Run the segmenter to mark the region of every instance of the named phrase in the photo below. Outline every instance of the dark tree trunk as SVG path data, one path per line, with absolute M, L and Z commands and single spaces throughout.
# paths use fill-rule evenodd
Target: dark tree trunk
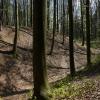
M 14 41 L 13 50 L 14 54 L 16 54 L 17 46 L 18 33 L 19 25 L 18 12 L 18 0 L 15 0 L 15 32 Z
M 47 94 L 48 83 L 47 80 L 47 71 L 46 64 L 45 49 L 45 39 L 46 27 L 47 29 L 46 25 L 47 21 L 45 20 L 47 19 L 46 16 L 46 5 L 47 1 L 45 0 L 34 0 L 33 5 L 33 14 L 34 12 L 33 17 L 33 71 L 34 75 L 33 73 L 34 81 L 34 90 L 33 99 L 35 96 L 37 100 L 46 100 L 48 99 Z
M 68 37 L 69 33 L 69 24 L 68 20 L 69 20 L 68 8 L 67 6 L 67 33 L 66 33 Z
M 25 12 L 26 8 L 26 5 L 25 4 L 26 0 L 23 0 L 23 26 L 26 26 L 26 10 Z
M 6 25 L 9 25 L 9 2 L 11 1 L 7 0 L 6 3 L 6 19 L 5 19 L 6 21 Z
M 80 0 L 81 13 L 81 28 L 82 40 L 82 46 L 84 46 L 85 38 L 83 30 L 83 8 L 82 3 L 83 5 L 82 0 Z
M 56 0 L 57 10 L 56 8 L 57 12 L 57 32 L 59 32 L 59 24 L 58 19 L 59 21 L 59 15 L 58 14 L 59 10 L 58 6 L 59 4 L 58 0 Z
M 63 34 L 63 45 L 65 41 L 65 11 L 64 0 L 63 1 L 63 24 L 62 22 L 63 28 L 63 32 L 62 30 Z
M 0 32 L 2 27 L 3 21 L 3 0 L 1 0 L 0 9 Z
M 26 2 L 27 6 L 26 4 L 26 17 L 27 27 L 29 25 L 28 20 L 28 14 L 29 16 L 28 9 L 29 6 L 28 5 L 28 0 Z
M 33 15 L 32 9 L 33 11 L 32 7 L 33 9 L 33 0 L 30 0 L 30 25 L 32 28 L 32 15 L 33 17 L 32 13 Z
M 47 0 L 47 7 L 48 11 L 47 16 L 47 28 L 49 32 L 50 19 L 50 0 Z
M 52 40 L 51 49 L 49 54 L 51 55 L 53 51 L 54 45 L 55 36 L 56 26 L 56 0 L 54 0 L 54 10 L 53 23 L 53 35 Z
M 75 75 L 75 71 L 74 58 L 74 52 L 73 39 L 73 12 L 72 8 L 73 10 L 72 4 L 72 0 L 68 0 L 69 10 L 69 49 L 70 63 L 70 73 L 72 77 Z
M 87 65 L 89 66 L 91 63 L 91 57 L 90 44 L 90 23 L 89 10 L 89 0 L 86 0 L 86 34 L 87 40 L 86 38 L 87 46 Z

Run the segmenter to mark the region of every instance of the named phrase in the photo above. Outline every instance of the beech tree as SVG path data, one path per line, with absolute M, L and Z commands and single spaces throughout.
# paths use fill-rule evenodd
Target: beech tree
M 33 14 L 34 12 L 33 17 L 33 71 L 34 75 L 33 73 L 34 81 L 34 90 L 33 99 L 35 96 L 37 100 L 46 100 L 48 99 L 47 94 L 48 83 L 47 80 L 47 71 L 46 64 L 45 49 L 45 35 L 47 26 L 46 25 L 47 23 L 46 18 L 47 20 L 46 15 L 46 9 L 47 5 L 46 7 L 47 0 L 34 0 L 33 5 Z
M 71 76 L 74 76 L 75 74 L 75 70 L 74 57 L 74 52 L 73 39 L 73 13 L 72 0 L 68 0 L 69 14 L 69 50 L 70 64 L 70 72 Z
M 82 40 L 82 46 L 84 46 L 85 38 L 83 30 L 84 26 L 83 28 L 83 0 L 80 0 L 80 4 L 81 14 L 81 28 Z
M 51 49 L 49 54 L 51 55 L 53 51 L 54 47 L 55 36 L 56 28 L 56 2 L 57 4 L 56 0 L 54 0 L 54 4 L 53 2 L 54 6 L 54 10 L 53 17 L 53 33 L 52 40 Z
M 3 23 L 3 0 L 1 0 L 0 9 L 0 30 L 1 32 L 1 28 Z
M 18 11 L 18 0 L 15 0 L 15 34 L 14 38 L 13 51 L 15 55 L 16 53 L 17 48 L 17 44 L 18 34 L 19 24 Z
M 86 0 L 86 36 L 87 50 L 87 65 L 89 66 L 91 62 L 91 57 L 90 44 L 90 20 L 89 7 L 90 7 L 89 4 L 89 0 Z

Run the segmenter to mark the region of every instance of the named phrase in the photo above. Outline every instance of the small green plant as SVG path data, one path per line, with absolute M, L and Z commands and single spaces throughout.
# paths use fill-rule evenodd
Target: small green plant
M 72 100 L 76 97 L 80 97 L 80 99 L 82 95 L 83 95 L 88 91 L 92 91 L 94 88 L 94 82 L 90 80 L 85 80 L 87 81 L 81 80 L 82 82 L 77 83 L 79 82 L 68 81 L 70 82 L 67 81 L 67 83 L 64 79 L 61 83 L 60 82 L 58 86 L 58 84 L 52 87 L 50 91 L 49 92 L 49 96 L 51 99 L 52 100 L 59 100 L 57 99 L 61 100 L 66 99 L 70 100 L 68 99 Z
M 32 98 L 32 93 L 33 95 L 32 89 L 31 91 L 27 93 L 27 96 L 30 98 Z

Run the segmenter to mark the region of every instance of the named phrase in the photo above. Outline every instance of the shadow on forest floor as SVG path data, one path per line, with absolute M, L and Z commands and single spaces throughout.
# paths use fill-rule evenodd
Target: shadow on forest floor
M 68 82 L 74 81 L 78 79 L 79 80 L 86 78 L 91 78 L 91 77 L 100 75 L 100 62 L 96 63 L 88 67 L 85 67 L 84 69 L 77 71 L 75 76 L 72 78 L 69 73 L 67 76 L 67 77 L 64 78 L 56 81 L 57 82 L 53 82 L 50 84 L 54 86 L 54 87 L 58 86 L 59 84 L 59 83 Z M 57 84 L 58 84 L 58 85 L 57 85 Z
M 12 96 L 22 94 L 27 93 L 31 91 L 31 89 L 24 89 L 26 90 L 17 91 L 9 93 L 7 93 L 0 95 L 2 97 Z
M 82 70 L 77 72 L 76 76 L 77 75 L 80 75 L 82 77 L 83 76 L 84 77 L 85 76 L 90 77 L 95 76 L 100 74 L 100 62 L 97 63 L 92 65 L 88 67 L 86 67 Z
M 100 66 L 100 62 L 93 65 L 89 67 L 87 67 L 82 70 L 81 70 L 77 72 L 75 77 L 79 77 L 80 80 L 80 77 L 82 78 L 83 77 L 84 78 L 84 77 L 92 77 L 92 76 L 95 76 L 100 74 L 100 67 L 99 67 Z M 20 94 L 28 93 L 29 91 L 32 91 L 30 89 L 21 90 L 21 91 L 14 91 L 14 92 L 11 92 L 10 87 L 6 87 L 6 90 L 8 89 L 9 91 L 4 91 L 4 94 L 2 94 L 0 96 L 2 96 L 2 97 L 7 97 L 7 96 L 14 96 L 14 95 L 19 95 Z M 70 77 L 70 75 L 67 76 L 67 77 L 53 83 L 54 82 L 50 83 L 51 85 L 53 85 L 53 86 L 57 86 L 57 84 L 59 84 L 59 82 L 62 82 L 63 81 L 65 82 L 66 81 L 66 82 L 74 81 L 76 79 Z M 9 78 L 8 79 L 10 81 Z M 9 75 L 8 76 L 9 77 Z M 14 88 L 14 87 L 12 86 Z M 10 92 L 9 92 L 10 91 Z
M 2 66 L 2 68 L 0 68 L 0 96 L 3 97 L 11 96 L 14 95 L 21 94 L 31 91 L 28 89 L 21 89 L 16 86 L 16 80 L 19 80 L 17 78 L 19 77 L 21 80 L 31 84 L 34 83 L 26 77 L 24 76 L 23 75 L 18 67 L 16 67 L 16 63 L 15 60 L 11 60 L 13 61 L 6 61 L 5 65 L 7 66 L 5 66 L 1 65 L 0 63 L 0 67 Z
M 27 71 L 25 70 L 21 70 L 22 67 L 26 67 L 25 69 L 27 69 L 29 73 L 31 73 L 31 69 L 27 67 L 29 67 L 30 66 L 24 66 L 23 64 L 19 66 L 17 66 L 18 62 L 17 59 L 15 59 L 12 55 L 8 55 L 10 52 L 8 51 L 0 51 L 1 54 L 1 52 L 5 55 L 0 54 L 0 58 L 1 56 L 0 61 L 1 59 L 0 66 L 0 96 L 3 97 L 14 96 L 12 95 L 22 94 L 30 91 L 30 89 L 28 89 L 29 84 L 32 84 L 33 83 L 32 79 L 29 78 L 24 75 L 30 76 L 26 74 L 29 74 L 25 72 Z M 26 85 L 26 88 L 23 88 L 23 85 Z M 24 60 L 23 62 L 27 61 L 23 58 Z M 25 84 L 23 83 L 24 81 L 25 83 Z M 20 86 L 18 85 L 21 84 Z M 6 54 L 7 53 L 7 56 Z
M 2 40 L 0 40 L 0 43 L 2 43 L 3 47 L 0 47 L 0 48 L 7 47 L 5 48 L 9 47 L 12 47 L 13 45 L 13 44 L 6 42 Z M 7 50 L 3 51 L 5 50 L 0 50 L 0 53 L 6 54 L 10 54 L 14 51 L 12 50 Z M 17 48 L 25 51 L 29 51 L 32 52 L 32 49 L 26 48 L 19 46 L 17 46 Z
M 0 50 L 0 53 L 5 54 L 12 54 L 13 53 L 12 49 L 11 51 L 4 51 Z
M 17 80 L 18 76 L 23 80 L 30 83 L 33 83 L 24 76 L 22 74 L 19 68 L 17 67 L 16 66 L 16 62 L 13 58 L 12 60 L 12 57 L 10 57 L 6 56 L 7 59 L 11 59 L 9 60 L 4 59 L 6 60 L 4 65 L 2 64 L 0 64 L 0 96 L 4 96 L 3 97 L 7 96 L 11 96 L 12 95 L 24 93 L 30 91 L 28 89 L 24 90 L 19 90 L 21 89 L 17 88 L 15 84 L 16 84 L 16 81 L 14 80 Z

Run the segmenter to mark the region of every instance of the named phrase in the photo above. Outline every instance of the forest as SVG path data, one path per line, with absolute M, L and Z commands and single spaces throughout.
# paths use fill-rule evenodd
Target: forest
M 100 100 L 100 0 L 0 0 L 0 100 Z

